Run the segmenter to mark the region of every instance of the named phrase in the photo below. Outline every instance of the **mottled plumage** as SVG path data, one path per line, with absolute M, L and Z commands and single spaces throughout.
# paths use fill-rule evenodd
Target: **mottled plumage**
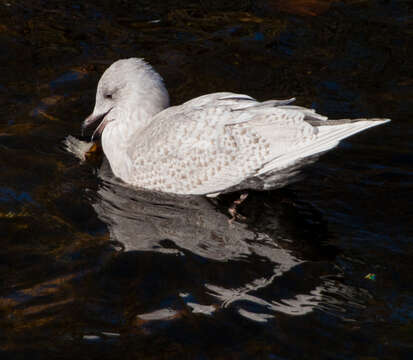
M 340 140 L 365 129 L 390 121 L 386 119 L 329 120 L 310 109 L 289 105 L 294 99 L 259 102 L 249 96 L 226 92 L 209 94 L 191 100 L 179 106 L 170 107 L 168 94 L 159 75 L 141 59 L 132 58 L 118 61 L 106 70 L 98 84 L 95 107 L 91 116 L 85 121 L 86 125 L 100 119 L 99 130 L 102 134 L 102 147 L 114 173 L 125 182 L 138 187 L 180 194 L 213 194 L 247 188 L 264 189 L 280 187 L 294 180 L 302 166 L 313 161 L 322 153 L 336 146 Z

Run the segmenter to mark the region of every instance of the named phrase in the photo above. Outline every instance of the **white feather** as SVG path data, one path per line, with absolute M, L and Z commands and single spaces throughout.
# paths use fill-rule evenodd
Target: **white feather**
M 268 188 L 285 184 L 290 176 L 295 175 L 302 161 L 335 147 L 340 140 L 370 127 L 386 123 L 386 119 L 339 120 L 337 124 L 311 109 L 290 105 L 294 98 L 286 100 L 271 100 L 260 102 L 247 95 L 227 92 L 209 94 L 190 100 L 179 106 L 168 107 L 169 97 L 160 77 L 151 67 L 140 59 L 128 59 L 115 62 L 103 75 L 99 82 L 95 107 L 92 117 L 107 113 L 103 119 L 102 147 L 114 173 L 127 183 L 144 188 L 182 194 L 214 194 L 240 188 Z

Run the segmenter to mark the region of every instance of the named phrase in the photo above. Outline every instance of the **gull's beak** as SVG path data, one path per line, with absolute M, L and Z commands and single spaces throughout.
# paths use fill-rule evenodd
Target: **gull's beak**
M 109 109 L 108 111 L 102 114 L 96 115 L 92 114 L 87 117 L 83 122 L 81 128 L 81 132 L 82 136 L 84 135 L 84 131 L 89 127 L 96 123 L 98 123 L 98 125 L 95 129 L 92 135 L 91 140 L 92 142 L 96 134 L 101 135 L 106 124 L 110 121 L 106 116 L 112 109 Z

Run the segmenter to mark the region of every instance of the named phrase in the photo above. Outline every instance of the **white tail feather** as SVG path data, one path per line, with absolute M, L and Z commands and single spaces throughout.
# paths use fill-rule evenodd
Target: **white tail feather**
M 389 119 L 361 119 L 357 122 L 351 121 L 353 122 L 345 123 L 340 119 L 341 125 L 332 125 L 333 121 L 329 121 L 329 125 L 317 127 L 318 133 L 315 140 L 275 158 L 263 166 L 257 174 L 261 175 L 271 171 L 282 169 L 289 166 L 302 159 L 324 152 L 333 148 L 343 139 L 369 128 L 389 122 Z

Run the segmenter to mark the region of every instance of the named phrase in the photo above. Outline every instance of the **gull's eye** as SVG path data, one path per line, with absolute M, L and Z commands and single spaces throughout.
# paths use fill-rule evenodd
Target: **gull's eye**
M 102 94 L 104 99 L 106 99 L 110 100 L 114 99 L 118 90 L 118 88 L 116 88 L 112 86 L 113 87 L 104 87 L 102 90 Z

